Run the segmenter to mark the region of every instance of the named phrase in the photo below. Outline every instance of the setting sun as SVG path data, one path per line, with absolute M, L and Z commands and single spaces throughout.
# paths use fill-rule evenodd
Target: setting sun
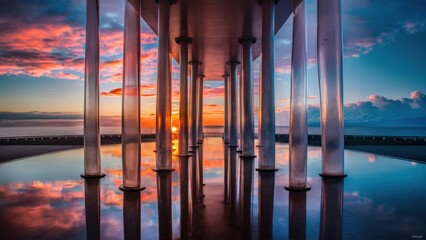
M 173 133 L 177 132 L 178 128 L 174 126 L 173 125 L 172 130 Z

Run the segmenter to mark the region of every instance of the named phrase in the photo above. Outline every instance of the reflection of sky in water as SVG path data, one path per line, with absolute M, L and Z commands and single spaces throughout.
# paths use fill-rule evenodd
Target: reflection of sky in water
M 85 219 L 84 182 L 79 176 L 83 169 L 83 148 L 56 153 L 43 155 L 6 163 L 0 165 L 0 238 L 10 239 L 31 238 L 36 237 L 61 239 L 65 238 L 80 239 L 86 237 Z M 362 239 L 383 238 L 394 236 L 409 238 L 413 235 L 425 235 L 426 211 L 423 205 L 426 201 L 426 166 L 380 156 L 351 151 L 345 151 L 345 166 L 348 176 L 344 181 L 343 237 L 347 238 L 353 237 Z M 102 167 L 107 176 L 101 180 L 101 238 L 123 239 L 123 193 L 117 188 L 121 183 L 121 145 L 102 146 Z M 151 170 L 155 167 L 154 142 L 142 142 L 142 184 L 147 187 L 141 194 L 141 231 L 144 239 L 157 239 L 158 233 L 156 174 Z M 276 163 L 279 170 L 276 174 L 274 208 L 274 235 L 278 238 L 288 238 L 288 211 L 289 197 L 283 186 L 288 183 L 288 145 L 277 143 Z M 321 169 L 321 148 L 309 147 L 308 180 L 313 189 L 307 193 L 307 214 L 306 219 L 307 239 L 317 239 L 319 235 L 321 191 L 321 179 L 318 175 Z M 223 184 L 223 147 L 221 138 L 207 138 L 204 142 L 204 178 L 207 185 Z M 176 170 L 172 177 L 173 204 L 173 230 L 175 238 L 179 236 L 179 184 L 177 159 L 173 159 L 173 166 Z M 257 173 L 255 173 L 255 186 L 253 202 L 254 225 L 257 225 Z

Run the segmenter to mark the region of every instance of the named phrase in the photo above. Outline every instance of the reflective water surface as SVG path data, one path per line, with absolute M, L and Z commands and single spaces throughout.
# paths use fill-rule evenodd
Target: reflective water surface
M 100 180 L 86 180 L 79 178 L 83 168 L 83 148 L 38 156 L 7 163 L 0 164 L 0 239 L 132 239 L 136 238 L 149 239 L 164 238 L 159 229 L 157 193 L 157 174 L 151 170 L 155 168 L 154 142 L 143 142 L 141 146 L 141 182 L 147 189 L 139 193 L 123 193 L 117 188 L 122 184 L 121 167 L 121 145 L 112 145 L 102 146 L 102 169 L 108 175 Z M 275 173 L 275 191 L 273 205 L 270 209 L 273 214 L 267 214 L 268 206 L 260 206 L 258 200 L 259 182 L 263 189 L 268 189 L 268 178 L 263 176 L 261 182 L 259 173 L 254 172 L 254 183 L 251 232 L 252 239 L 263 239 L 263 230 L 258 228 L 260 222 L 265 223 L 271 219 L 273 239 L 410 239 L 421 236 L 426 238 L 426 165 L 424 164 L 352 151 L 345 151 L 346 179 L 322 179 L 318 174 L 321 170 L 321 150 L 316 147 L 308 147 L 308 183 L 312 186 L 312 190 L 307 192 L 288 192 L 283 188 L 288 182 L 288 145 L 276 143 L 276 160 L 279 171 Z M 237 222 L 229 221 L 229 209 L 223 202 L 223 144 L 221 138 L 205 138 L 203 153 L 205 207 L 194 221 L 194 238 L 217 239 L 237 239 L 246 237 Z M 172 160 L 175 170 L 172 174 L 172 209 L 171 214 L 173 238 L 180 238 L 180 203 L 178 158 Z M 259 209 L 263 211 L 260 220 Z

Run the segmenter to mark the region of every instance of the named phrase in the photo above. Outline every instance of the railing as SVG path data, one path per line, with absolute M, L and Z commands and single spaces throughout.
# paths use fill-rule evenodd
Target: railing
M 13 137 L 0 137 L 0 145 L 84 145 L 84 140 L 82 135 L 67 135 L 65 136 L 35 136 Z M 355 145 L 426 145 L 426 137 L 402 136 L 369 136 L 349 135 L 345 135 L 344 140 L 346 146 Z M 101 144 L 114 144 L 121 143 L 121 134 L 103 134 L 101 137 Z M 308 135 L 308 141 L 309 145 L 321 146 L 321 135 Z M 205 137 L 223 137 L 223 132 L 217 131 L 208 131 L 203 133 Z M 281 142 L 288 143 L 288 134 L 276 134 L 276 141 Z M 155 134 L 141 134 L 141 141 L 151 141 L 155 138 Z

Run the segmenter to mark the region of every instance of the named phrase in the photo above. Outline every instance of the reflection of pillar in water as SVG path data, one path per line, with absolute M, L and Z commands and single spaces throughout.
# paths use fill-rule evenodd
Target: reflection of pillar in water
M 123 201 L 123 211 L 124 233 L 124 238 L 130 240 L 137 239 L 141 239 L 141 201 L 140 192 L 133 191 L 135 192 L 124 192 Z
M 261 235 L 261 239 L 273 239 L 273 210 L 274 200 L 275 178 L 275 171 L 262 171 L 258 169 L 259 176 L 258 185 L 258 218 L 259 238 Z
M 180 156 L 179 159 L 179 168 L 180 190 L 180 220 L 181 238 L 184 239 L 188 238 L 189 232 L 190 231 L 189 224 L 189 192 L 188 183 L 189 179 L 188 170 L 189 169 L 188 162 L 190 157 L 184 156 Z
M 197 160 L 199 153 L 198 148 L 200 147 L 198 146 L 193 146 L 191 151 L 192 155 L 191 160 L 190 171 L 191 177 L 190 175 L 191 197 L 192 203 L 193 205 L 197 204 L 198 200 L 197 189 Z
M 237 158 L 237 154 L 236 149 L 237 151 L 237 146 L 229 146 L 229 160 L 230 164 L 229 171 L 229 185 L 228 187 L 229 191 L 229 195 L 230 215 L 232 219 L 235 219 L 237 216 L 238 203 L 237 202 L 237 168 L 236 164 Z
M 203 144 L 199 144 L 199 147 L 196 149 L 198 150 L 197 157 L 198 157 L 197 162 L 197 197 L 200 202 L 202 202 L 203 195 Z
M 245 229 L 244 233 L 245 239 L 251 238 L 251 234 L 252 206 L 253 183 L 254 159 L 256 157 L 250 156 L 241 156 L 241 169 L 242 169 L 241 173 L 242 177 L 241 176 L 240 191 L 240 202 L 242 203 L 241 208 L 241 216 L 243 229 Z
M 321 207 L 320 228 L 319 239 L 342 239 L 343 212 L 344 180 L 341 178 L 331 178 L 326 177 L 322 178 L 321 199 Z
M 306 239 L 306 191 L 290 191 L 289 194 L 289 238 L 292 239 L 302 239 L 300 240 Z
M 172 233 L 172 203 L 171 205 L 172 197 L 172 192 L 171 188 L 172 182 L 172 171 L 168 170 L 156 170 L 157 174 L 157 189 L 158 213 L 159 239 L 172 239 L 173 234 Z
M 229 173 L 228 175 L 229 169 L 229 154 L 228 156 L 229 148 L 228 150 L 229 142 L 229 108 L 229 101 L 230 103 L 229 96 L 229 74 L 225 74 L 224 76 L 223 74 L 224 80 L 224 203 L 228 203 L 229 199 L 229 194 L 228 196 L 229 188 L 228 190 Z
M 225 142 L 224 145 L 224 203 L 228 203 L 229 201 L 229 162 L 229 142 Z
M 100 206 L 100 178 L 86 178 L 85 181 L 85 207 L 86 229 L 86 235 L 88 240 L 96 239 L 100 239 L 100 217 L 101 213 Z

